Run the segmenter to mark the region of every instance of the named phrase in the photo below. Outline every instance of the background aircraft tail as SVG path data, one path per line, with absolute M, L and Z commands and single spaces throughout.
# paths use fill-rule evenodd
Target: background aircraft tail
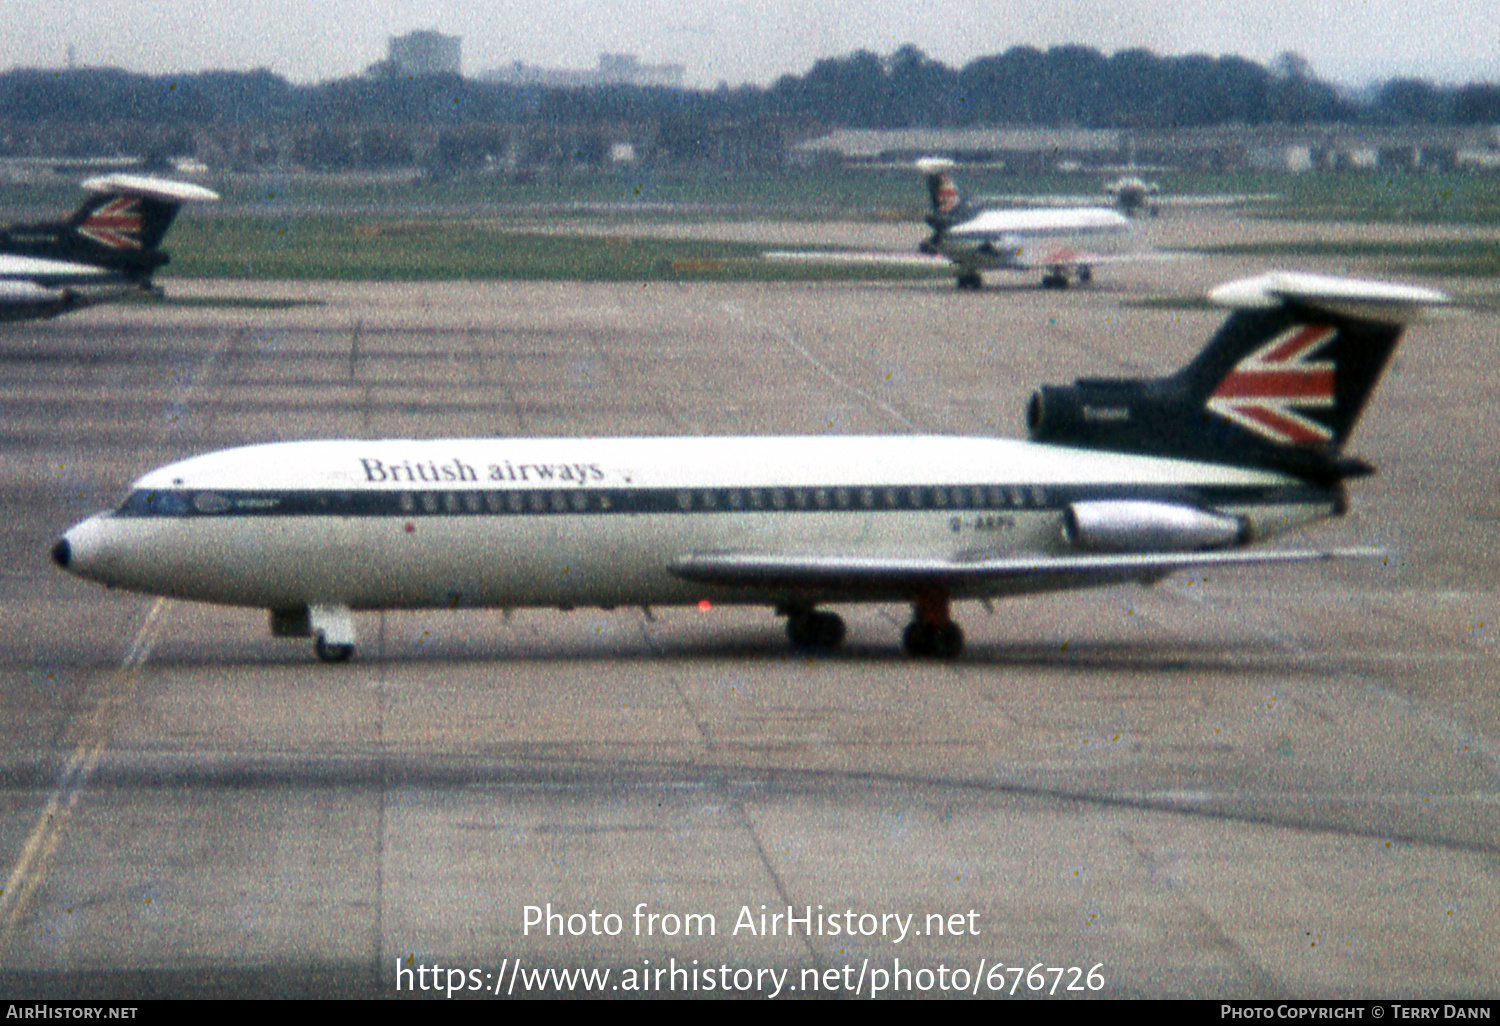
M 936 158 L 925 158 L 917 161 L 917 167 L 925 175 L 931 208 L 925 220 L 937 232 L 941 232 L 953 224 L 966 219 L 972 214 L 968 203 L 962 196 L 951 174 L 954 164 L 951 160 Z
M 200 186 L 133 175 L 111 175 L 87 180 L 82 186 L 92 194 L 64 225 L 57 242 L 61 257 L 146 276 L 170 259 L 159 247 L 184 201 L 213 201 L 218 195 Z
M 1407 323 L 1448 298 L 1434 290 L 1283 272 L 1240 281 L 1215 289 L 1210 298 L 1235 310 L 1201 352 L 1176 374 L 1154 379 L 1080 379 L 1071 386 L 1043 386 L 1032 396 L 1027 418 L 1033 440 L 1120 452 L 1179 457 L 1280 470 L 1327 484 L 1373 471 L 1368 464 L 1341 454 Z

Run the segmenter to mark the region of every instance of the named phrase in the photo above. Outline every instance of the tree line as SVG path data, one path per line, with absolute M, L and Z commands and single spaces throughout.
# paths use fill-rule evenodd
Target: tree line
M 1160 56 L 1138 48 L 1108 55 L 1084 46 L 1018 47 L 952 69 L 908 44 L 887 57 L 865 51 L 819 61 L 804 75 L 786 75 L 770 85 L 699 91 L 617 86 L 568 89 L 523 86 L 446 76 L 347 79 L 299 86 L 265 70 L 153 76 L 108 69 L 45 70 L 19 69 L 0 74 L 0 117 L 12 122 L 129 120 L 177 124 L 383 121 L 527 123 L 538 120 L 619 120 L 687 116 L 718 121 L 757 118 L 795 119 L 823 127 L 876 128 L 1017 126 L 1164 129 L 1232 124 L 1296 124 L 1314 122 L 1469 124 L 1500 122 L 1500 85 L 1484 82 L 1449 88 L 1414 79 L 1391 80 L 1364 98 L 1350 97 L 1317 78 L 1303 58 L 1285 53 L 1267 67 L 1237 56 Z
M 529 162 L 600 162 L 612 138 L 632 137 L 653 153 L 677 161 L 775 160 L 786 143 L 834 128 L 1068 127 L 1161 130 L 1199 127 L 1342 123 L 1448 125 L 1500 124 L 1500 85 L 1479 82 L 1449 88 L 1414 79 L 1395 79 L 1357 97 L 1317 78 L 1304 58 L 1287 52 L 1265 66 L 1237 56 L 1161 56 L 1139 49 L 1108 54 L 1083 46 L 1018 47 L 952 69 L 909 44 L 884 57 L 867 51 L 818 61 L 805 74 L 784 76 L 768 86 L 690 90 L 621 86 L 562 88 L 494 83 L 454 76 L 358 77 L 308 85 L 296 85 L 266 70 L 149 76 L 114 69 L 16 70 L 0 73 L 0 155 L 106 153 L 143 147 L 186 156 L 209 134 L 245 165 L 288 159 L 313 167 L 390 167 L 425 161 L 459 171 L 520 147 Z

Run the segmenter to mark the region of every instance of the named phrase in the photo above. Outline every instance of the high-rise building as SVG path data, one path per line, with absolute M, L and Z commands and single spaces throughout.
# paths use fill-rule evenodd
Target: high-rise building
M 461 37 L 444 35 L 435 31 L 415 31 L 402 36 L 389 38 L 389 59 L 392 73 L 401 76 L 441 74 L 461 75 Z

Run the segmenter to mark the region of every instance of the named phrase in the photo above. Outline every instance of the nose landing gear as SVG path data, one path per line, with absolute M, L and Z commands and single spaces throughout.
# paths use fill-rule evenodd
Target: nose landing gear
M 315 641 L 315 651 L 319 660 L 326 663 L 339 663 L 346 662 L 352 657 L 354 650 L 354 644 L 328 642 L 324 634 L 318 634 Z
M 290 609 L 272 609 L 269 614 L 270 632 L 275 637 L 313 637 L 315 641 L 315 652 L 319 660 L 326 663 L 342 663 L 350 660 L 354 652 L 356 637 L 352 615 L 348 606 L 334 605 L 314 605 Z

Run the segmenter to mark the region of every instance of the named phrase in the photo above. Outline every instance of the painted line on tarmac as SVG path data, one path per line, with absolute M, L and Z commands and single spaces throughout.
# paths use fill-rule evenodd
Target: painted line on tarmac
M 28 837 L 0 895 L 0 960 L 4 959 L 20 923 L 24 920 L 32 899 L 45 876 L 51 858 L 62 837 L 84 789 L 101 756 L 124 704 L 135 694 L 141 666 L 146 662 L 160 636 L 160 614 L 166 599 L 156 599 L 118 669 L 113 672 L 84 729 L 83 735 L 61 774 L 57 784 Z
M 771 335 L 799 356 L 822 376 L 838 387 L 852 394 L 873 408 L 880 410 L 907 428 L 915 429 L 916 425 L 901 412 L 878 397 L 846 381 L 816 357 L 786 329 L 769 321 L 751 319 L 738 303 L 725 302 L 722 307 L 731 317 Z

